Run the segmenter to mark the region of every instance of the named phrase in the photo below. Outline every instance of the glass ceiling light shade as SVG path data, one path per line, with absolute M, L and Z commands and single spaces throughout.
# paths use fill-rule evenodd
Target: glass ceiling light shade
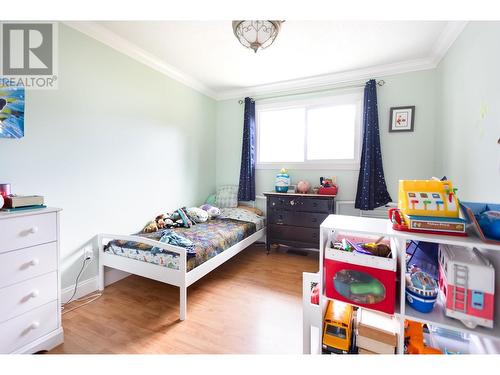
M 282 21 L 258 20 L 260 21 L 241 20 L 243 21 L 233 21 L 232 24 L 234 34 L 241 44 L 246 47 L 252 49 L 255 53 L 260 49 L 264 49 L 270 46 L 274 42 L 279 32 Z

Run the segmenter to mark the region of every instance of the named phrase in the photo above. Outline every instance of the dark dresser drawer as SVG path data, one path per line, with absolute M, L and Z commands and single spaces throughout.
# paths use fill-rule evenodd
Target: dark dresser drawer
M 280 210 L 295 211 L 318 212 L 328 213 L 332 211 L 332 205 L 331 200 L 327 199 L 316 198 L 308 198 L 298 196 L 300 197 L 271 197 L 269 203 L 269 207 L 275 209 Z
M 322 196 L 310 194 L 294 194 L 264 193 L 267 199 L 267 241 L 266 245 L 269 253 L 271 244 L 284 244 L 290 246 L 313 248 L 318 248 L 319 244 L 319 228 L 322 222 L 326 219 L 328 215 L 334 213 L 334 196 Z
M 281 242 L 285 243 L 296 242 L 306 243 L 314 245 L 315 248 L 319 242 L 319 227 L 315 228 L 309 228 L 284 225 L 280 225 L 270 224 L 270 233 L 273 239 L 277 240 L 277 242 Z
M 268 214 L 268 224 L 287 225 L 312 228 L 318 228 L 321 223 L 328 217 L 328 213 L 319 213 L 301 212 L 299 215 L 293 212 L 282 210 L 271 210 Z
M 316 198 L 314 199 L 301 199 L 299 204 L 298 206 L 300 211 L 304 211 L 317 212 L 327 213 L 331 212 L 332 208 L 330 204 L 331 200 L 329 200 Z

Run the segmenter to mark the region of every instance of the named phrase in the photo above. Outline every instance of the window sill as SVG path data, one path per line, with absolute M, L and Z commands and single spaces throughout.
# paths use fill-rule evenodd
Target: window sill
M 279 171 L 282 167 L 288 170 L 340 170 L 359 171 L 360 167 L 359 161 L 355 162 L 321 162 L 313 163 L 315 162 L 307 163 L 260 163 L 256 164 L 256 170 L 277 170 Z

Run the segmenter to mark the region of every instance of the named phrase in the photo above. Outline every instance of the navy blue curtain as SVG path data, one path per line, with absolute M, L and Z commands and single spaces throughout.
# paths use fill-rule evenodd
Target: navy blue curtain
M 366 210 L 371 210 L 384 205 L 392 201 L 387 189 L 383 170 L 379 131 L 377 102 L 376 81 L 372 79 L 366 83 L 364 93 L 363 124 L 363 142 L 357 192 L 355 203 L 355 208 Z
M 238 196 L 238 201 L 255 201 L 255 175 L 256 153 L 256 132 L 255 109 L 255 101 L 248 97 L 245 98 L 244 119 L 243 139 L 241 163 Z

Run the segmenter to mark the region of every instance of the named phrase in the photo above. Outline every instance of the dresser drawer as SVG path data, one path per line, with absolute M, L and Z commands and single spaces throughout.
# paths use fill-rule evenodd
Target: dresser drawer
M 332 200 L 317 198 L 312 198 L 296 196 L 292 196 L 288 197 L 271 197 L 268 204 L 270 209 L 293 211 L 303 211 L 307 212 L 328 213 L 333 213 L 333 202 Z
M 58 328 L 58 302 L 54 301 L 10 320 L 0 323 L 0 353 L 10 353 L 55 330 Z
M 22 216 L 10 218 L 0 219 L 0 253 L 55 241 L 57 237 L 57 232 L 56 213 L 46 213 L 26 216 Z
M 268 218 L 270 224 L 288 225 L 311 228 L 319 228 L 320 224 L 327 218 L 328 214 L 326 213 L 313 213 L 303 212 L 297 213 L 286 211 L 271 210 L 269 213 Z
M 47 244 L 31 247 L 6 253 L 0 254 L 0 288 L 13 284 L 53 271 L 57 270 L 57 242 L 52 242 Z
M 280 240 L 293 242 L 294 241 L 304 243 L 309 243 L 316 247 L 318 246 L 319 242 L 319 228 L 308 228 L 292 226 L 284 225 L 277 225 L 271 224 L 269 226 L 270 234 L 272 241 L 280 242 Z
M 16 284 L 0 289 L 0 322 L 13 318 L 35 308 L 57 299 L 58 283 L 57 276 L 57 272 L 53 272 Z
M 329 213 L 333 212 L 333 202 L 332 200 L 317 198 L 312 199 L 302 199 L 299 206 L 301 211 L 306 211 L 322 213 Z

